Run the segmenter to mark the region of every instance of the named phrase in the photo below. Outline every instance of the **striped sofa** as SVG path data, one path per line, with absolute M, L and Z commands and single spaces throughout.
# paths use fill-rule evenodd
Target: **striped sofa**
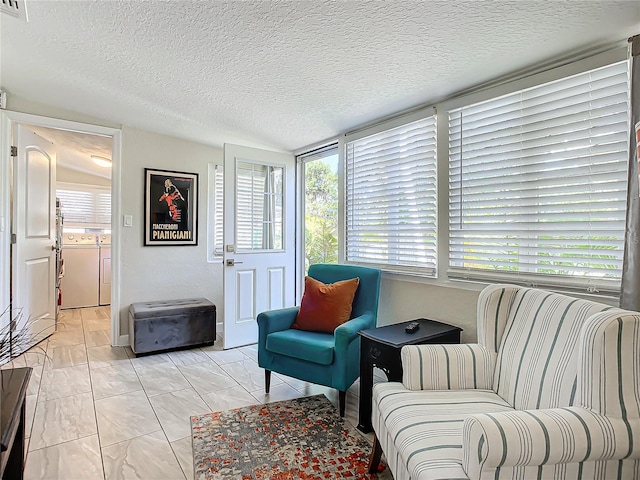
M 640 479 L 640 314 L 547 291 L 510 285 L 493 285 L 482 290 L 478 302 L 478 344 L 409 346 L 402 349 L 403 382 L 380 383 L 374 386 L 372 420 L 376 437 L 369 469 L 374 472 L 383 451 L 395 480 L 510 479 L 576 479 L 621 480 Z

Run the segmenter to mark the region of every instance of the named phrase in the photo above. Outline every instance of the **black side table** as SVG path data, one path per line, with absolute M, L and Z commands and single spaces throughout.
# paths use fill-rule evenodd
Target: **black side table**
M 18 480 L 23 478 L 25 445 L 25 404 L 26 392 L 32 368 L 14 368 L 0 371 L 0 411 L 1 415 L 0 430 L 1 447 L 0 460 L 0 472 L 2 480 Z
M 361 338 L 360 363 L 360 378 L 359 423 L 357 428 L 366 434 L 372 430 L 371 418 L 372 408 L 373 368 L 377 367 L 384 371 L 389 381 L 397 382 L 402 381 L 401 348 L 406 345 L 433 344 L 459 344 L 461 328 L 435 321 L 422 318 L 397 324 L 359 331 Z M 404 327 L 411 322 L 418 322 L 421 326 L 416 332 L 409 334 L 405 332 Z

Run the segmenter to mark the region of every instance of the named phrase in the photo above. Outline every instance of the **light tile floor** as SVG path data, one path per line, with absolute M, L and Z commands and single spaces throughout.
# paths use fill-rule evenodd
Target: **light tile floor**
M 194 478 L 189 416 L 316 394 L 325 394 L 337 407 L 338 397 L 335 390 L 276 374 L 272 375 L 270 395 L 264 394 L 264 371 L 257 365 L 257 349 L 255 345 L 224 351 L 219 338 L 213 346 L 146 356 L 136 358 L 130 347 L 110 347 L 110 307 L 62 310 L 57 333 L 2 368 L 30 366 L 33 370 L 27 394 L 27 425 L 28 449 L 24 479 L 56 479 L 73 480 L 112 479 L 177 480 Z M 346 420 L 357 425 L 359 385 L 357 381 L 347 393 Z

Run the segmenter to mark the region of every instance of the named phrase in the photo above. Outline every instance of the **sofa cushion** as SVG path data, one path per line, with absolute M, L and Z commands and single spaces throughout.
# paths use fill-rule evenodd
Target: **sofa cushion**
M 507 320 L 497 360 L 494 381 L 494 390 L 504 399 L 517 409 L 533 409 L 573 406 L 576 398 L 578 356 L 578 338 L 581 327 L 590 316 L 603 311 L 615 309 L 606 305 L 542 290 L 522 288 L 516 295 Z
M 291 329 L 272 333 L 267 336 L 265 349 L 274 353 L 296 358 L 323 365 L 329 365 L 333 363 L 334 355 L 334 336 L 330 334 Z
M 390 382 L 376 384 L 373 390 L 373 412 L 372 419 L 375 431 L 383 433 L 379 439 L 394 478 L 410 478 L 414 480 L 428 480 L 463 479 L 467 478 L 462 468 L 462 429 L 464 418 L 475 413 L 490 413 L 513 410 L 509 404 L 492 391 L 486 390 L 439 390 L 411 391 L 404 389 L 401 383 Z
M 336 328 L 350 319 L 352 309 L 352 305 L 359 283 L 358 277 L 326 284 L 309 276 L 306 276 L 304 292 L 299 311 L 291 328 L 296 329 L 319 332 L 333 333 Z

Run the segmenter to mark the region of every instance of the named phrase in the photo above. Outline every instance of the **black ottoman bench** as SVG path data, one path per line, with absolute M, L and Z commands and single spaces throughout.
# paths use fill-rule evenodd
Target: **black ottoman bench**
M 135 355 L 206 344 L 213 344 L 216 336 L 216 305 L 204 298 L 132 303 L 129 308 L 129 327 L 130 345 Z

